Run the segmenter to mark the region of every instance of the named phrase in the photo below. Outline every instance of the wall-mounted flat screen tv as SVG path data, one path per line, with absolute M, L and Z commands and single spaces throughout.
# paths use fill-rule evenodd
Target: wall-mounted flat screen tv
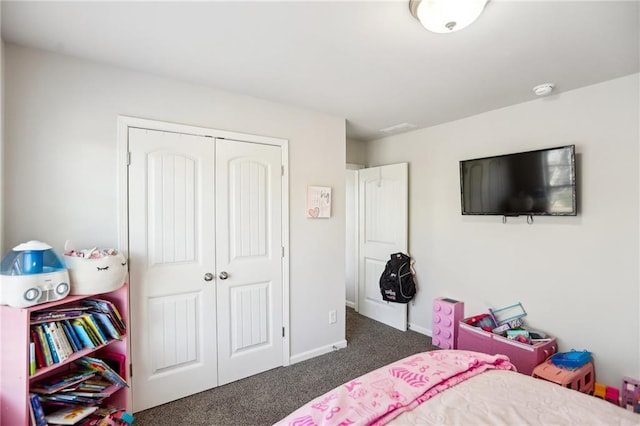
M 462 215 L 500 215 L 504 216 L 535 215 L 577 215 L 576 195 L 575 145 L 559 147 L 460 161 L 461 195 Z

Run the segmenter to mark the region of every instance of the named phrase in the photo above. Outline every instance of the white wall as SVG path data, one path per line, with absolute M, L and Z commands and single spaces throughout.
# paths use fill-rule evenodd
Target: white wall
M 366 159 L 367 146 L 366 142 L 361 141 L 352 139 L 346 139 L 346 162 L 353 164 L 366 165 Z
M 345 121 L 341 118 L 194 85 L 7 44 L 5 48 L 5 94 L 6 152 L 4 176 L 8 182 L 3 204 L 5 208 L 4 242 L 6 247 L 31 239 L 45 240 L 61 252 L 66 239 L 72 239 L 77 247 L 117 246 L 117 116 L 123 115 L 280 138 L 289 139 L 291 348 L 292 361 L 327 351 L 345 340 L 344 293 L 344 210 Z M 306 185 L 330 186 L 333 190 L 332 218 L 325 220 L 310 220 L 305 217 Z M 329 310 L 338 310 L 338 322 L 329 325 Z
M 410 161 L 410 249 L 416 260 L 417 278 L 420 288 L 415 304 L 410 306 L 410 322 L 418 328 L 432 329 L 431 307 L 433 298 L 444 296 L 464 301 L 466 316 L 487 312 L 488 307 L 501 307 L 520 301 L 527 311 L 526 324 L 559 336 L 560 351 L 591 350 L 595 360 L 597 381 L 619 387 L 623 375 L 640 379 L 639 200 L 639 78 L 638 74 L 433 127 L 372 142 L 368 145 L 368 163 L 373 165 Z M 503 225 L 501 217 L 461 216 L 460 211 L 459 160 L 467 159 L 575 143 L 577 153 L 578 217 L 535 217 L 535 224 L 528 225 L 525 218 L 511 218 Z

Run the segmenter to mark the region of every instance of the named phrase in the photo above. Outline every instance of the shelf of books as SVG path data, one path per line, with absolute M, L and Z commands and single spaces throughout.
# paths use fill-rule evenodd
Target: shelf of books
M 0 306 L 0 329 L 2 337 L 0 352 L 0 424 L 22 425 L 71 424 L 94 424 L 101 418 L 127 412 L 129 407 L 127 326 L 128 320 L 128 286 L 126 285 L 110 293 L 87 296 L 70 296 L 57 301 L 20 309 L 6 306 Z

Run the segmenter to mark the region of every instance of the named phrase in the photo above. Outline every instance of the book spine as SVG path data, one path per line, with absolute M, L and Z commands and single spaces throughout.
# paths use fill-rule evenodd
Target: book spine
M 101 312 L 97 312 L 93 314 L 96 316 L 99 323 L 104 328 L 106 332 L 110 337 L 114 339 L 121 340 L 121 336 L 116 329 L 108 315 Z
M 49 366 L 53 364 L 53 358 L 51 353 L 51 349 L 43 327 L 42 325 L 36 325 L 35 328 L 36 332 L 41 343 L 46 366 Z
M 55 329 L 56 336 L 60 343 L 60 345 L 64 354 L 64 358 L 62 361 L 66 360 L 73 352 L 73 351 L 65 333 L 61 326 L 58 322 L 53 322 Z
M 88 333 L 82 320 L 72 320 L 72 326 L 76 332 L 82 343 L 84 347 L 89 348 L 95 348 L 95 344 L 90 337 Z
M 31 338 L 34 343 L 35 347 L 36 363 L 37 368 L 43 368 L 47 366 L 44 355 L 44 351 L 42 346 L 42 342 L 35 328 L 33 325 L 30 329 Z
M 76 335 L 68 320 L 59 321 L 61 325 L 72 347 L 73 352 L 77 352 L 82 349 L 82 345 Z
M 37 366 L 36 357 L 35 343 L 36 342 L 32 341 L 29 344 L 29 368 L 30 374 L 31 376 L 35 374 L 36 370 L 36 364 Z
M 93 315 L 89 314 L 84 317 L 86 321 L 94 332 L 94 333 L 98 338 L 100 340 L 100 344 L 106 344 L 108 340 L 97 323 L 97 320 L 95 319 Z
M 58 349 L 55 343 L 53 336 L 49 327 L 47 323 L 46 323 L 42 325 L 50 350 L 52 358 L 53 364 L 59 363 L 60 359 L 58 353 Z
M 37 394 L 29 394 L 29 401 L 34 413 L 34 417 L 36 426 L 47 426 L 47 420 L 46 422 L 44 411 L 39 398 Z

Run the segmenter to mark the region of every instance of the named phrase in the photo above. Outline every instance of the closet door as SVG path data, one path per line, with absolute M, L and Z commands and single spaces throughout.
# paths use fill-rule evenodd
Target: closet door
M 217 345 L 215 261 L 214 194 L 214 144 L 211 138 L 184 134 L 131 128 L 129 132 L 129 147 L 131 159 L 129 170 L 129 214 L 131 315 L 132 391 L 134 411 L 139 411 L 217 386 Z
M 282 230 L 282 206 L 281 147 L 230 140 L 218 139 L 216 145 L 216 242 L 218 338 L 218 376 L 220 385 L 283 365 L 283 335 Z

